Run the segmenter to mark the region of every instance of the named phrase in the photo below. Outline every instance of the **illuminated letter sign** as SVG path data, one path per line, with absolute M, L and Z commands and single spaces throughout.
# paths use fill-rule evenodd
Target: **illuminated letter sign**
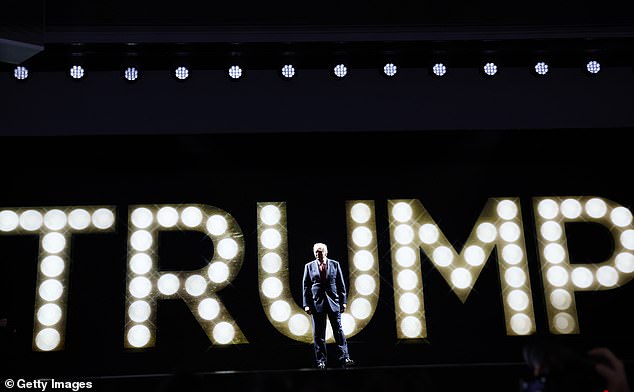
M 284 335 L 295 340 L 309 343 L 313 341 L 311 322 L 300 306 L 296 304 L 290 293 L 290 285 L 288 277 L 288 245 L 286 223 L 286 205 L 282 202 L 275 203 L 258 203 L 258 235 L 260 296 L 266 315 L 273 326 Z M 370 201 L 353 201 L 347 203 L 348 243 L 350 266 L 348 297 L 349 311 L 341 315 L 343 330 L 347 337 L 354 336 L 364 328 L 370 320 L 376 308 L 379 290 L 379 274 L 375 222 L 374 203 Z M 333 341 L 332 328 L 328 322 L 326 333 L 327 340 Z M 302 259 L 301 267 L 306 260 Z
M 75 207 L 61 208 L 42 208 L 5 210 L 0 212 L 0 233 L 17 234 L 38 234 L 40 239 L 40 250 L 38 260 L 33 341 L 33 351 L 52 351 L 63 350 L 65 337 L 65 321 L 69 273 L 71 234 L 110 231 L 114 228 L 115 209 L 111 207 Z
M 215 293 L 230 283 L 241 268 L 244 254 L 244 242 L 241 229 L 231 215 L 215 207 L 200 205 L 187 206 L 133 206 L 129 221 L 129 262 L 128 266 L 125 346 L 136 348 L 153 346 L 155 341 L 156 300 L 179 297 L 185 301 L 210 339 L 215 344 L 232 344 L 247 343 L 246 339 L 237 325 Z M 205 268 L 193 271 L 157 271 L 157 235 L 160 230 L 192 230 L 204 232 L 211 238 L 215 247 L 214 257 Z
M 547 306 L 549 329 L 554 334 L 577 334 L 579 330 L 574 291 L 594 291 L 611 289 L 629 282 L 634 275 L 634 229 L 630 210 L 611 201 L 596 197 L 554 197 L 550 198 L 535 198 L 534 203 L 543 281 Z M 593 264 L 570 264 L 566 242 L 564 222 L 596 222 L 609 229 L 614 239 L 615 249 L 609 259 L 601 263 Z
M 449 284 L 461 301 L 465 301 L 494 247 L 498 249 L 499 267 L 507 331 L 508 335 L 526 335 L 535 332 L 535 322 L 519 200 L 515 198 L 488 199 L 488 201 L 459 255 L 419 200 L 389 200 L 389 206 L 394 292 L 397 328 L 397 336 L 402 339 L 423 338 L 427 336 L 424 306 L 424 298 L 419 246 Z

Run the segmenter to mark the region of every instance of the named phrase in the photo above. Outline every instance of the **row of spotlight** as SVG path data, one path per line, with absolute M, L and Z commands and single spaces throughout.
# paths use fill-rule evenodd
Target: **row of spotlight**
M 129 81 L 134 81 L 138 79 L 140 74 L 139 70 L 135 67 L 128 67 L 123 72 L 123 77 Z M 488 62 L 482 66 L 482 72 L 488 76 L 493 76 L 497 74 L 499 69 L 498 65 L 493 62 Z M 75 65 L 70 68 L 69 74 L 72 78 L 78 80 L 83 78 L 86 73 L 85 69 L 79 65 Z M 190 72 L 188 68 L 184 66 L 179 66 L 173 71 L 173 75 L 179 80 L 185 80 L 189 78 Z M 237 65 L 232 65 L 227 72 L 228 76 L 232 79 L 240 79 L 244 73 L 243 68 Z M 338 78 L 344 78 L 348 73 L 348 67 L 344 64 L 338 64 L 332 68 L 333 75 Z M 296 75 L 296 70 L 294 66 L 290 64 L 285 64 L 280 71 L 282 77 L 289 79 Z M 24 66 L 17 66 L 14 70 L 14 77 L 19 80 L 24 80 L 28 78 L 29 74 L 29 70 Z M 444 76 L 447 72 L 447 68 L 445 64 L 441 63 L 437 63 L 432 66 L 431 70 L 434 75 L 440 77 Z M 399 68 L 393 63 L 387 63 L 383 68 L 383 73 L 388 77 L 395 77 Z M 595 60 L 591 60 L 586 65 L 586 71 L 592 75 L 599 73 L 601 66 L 599 62 Z M 546 75 L 549 71 L 549 65 L 543 61 L 535 64 L 534 71 L 537 75 Z

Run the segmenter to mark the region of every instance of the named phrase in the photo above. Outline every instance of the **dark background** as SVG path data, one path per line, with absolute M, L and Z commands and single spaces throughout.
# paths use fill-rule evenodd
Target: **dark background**
M 634 198 L 631 182 L 631 134 L 634 127 L 634 77 L 632 55 L 633 17 L 621 2 L 560 2 L 553 4 L 454 1 L 444 2 L 348 2 L 344 5 L 275 3 L 155 4 L 112 2 L 24 2 L 8 5 L 0 18 L 0 38 L 41 45 L 43 50 L 22 63 L 31 69 L 28 81 L 13 79 L 13 63 L 0 61 L 0 158 L 3 164 L 0 207 L 107 205 L 117 206 L 116 233 L 73 236 L 65 352 L 31 353 L 38 238 L 34 236 L 0 236 L 1 304 L 17 329 L 7 340 L 10 359 L 5 375 L 103 377 L 118 387 L 142 382 L 140 377 L 117 382 L 115 376 L 167 374 L 180 369 L 201 372 L 240 370 L 239 375 L 312 366 L 312 348 L 281 336 L 268 322 L 260 304 L 257 286 L 256 202 L 285 200 L 288 210 L 290 270 L 293 296 L 299 301 L 300 266 L 311 257 L 310 248 L 316 240 L 328 242 L 331 256 L 348 267 L 344 201 L 360 199 L 376 200 L 382 282 L 378 310 L 365 330 L 350 339 L 350 352 L 363 368 L 405 369 L 375 372 L 388 379 L 415 380 L 429 375 L 458 383 L 477 376 L 477 385 L 487 385 L 488 376 L 505 374 L 508 387 L 523 370 L 522 346 L 534 337 L 506 337 L 495 254 L 491 257 L 464 306 L 423 256 L 423 272 L 428 339 L 414 342 L 396 341 L 391 277 L 387 199 L 417 198 L 427 207 L 457 250 L 461 248 L 488 197 L 521 197 L 538 337 L 548 337 L 531 202 L 534 196 L 599 195 L 631 208 Z M 123 350 L 123 335 L 128 205 L 201 203 L 220 207 L 235 216 L 245 236 L 245 260 L 238 277 L 219 295 L 251 343 L 233 347 L 213 347 L 182 301 L 159 302 L 157 347 L 145 350 Z M 576 294 L 581 334 L 553 338 L 582 352 L 593 346 L 608 346 L 630 366 L 634 358 L 630 316 L 632 283 L 617 289 Z M 161 269 L 199 269 L 201 256 L 213 253 L 213 244 L 199 233 L 162 234 L 160 246 Z M 572 262 L 600 262 L 611 253 L 613 242 L 605 229 L 587 223 L 566 226 Z M 479 71 L 482 60 L 492 58 L 501 66 L 498 75 L 487 80 Z M 288 58 L 296 62 L 298 73 L 292 81 L 281 80 L 278 69 Z M 188 63 L 192 78 L 180 83 L 169 74 L 174 64 Z M 121 70 L 132 63 L 140 67 L 141 79 L 132 84 L 122 80 Z M 349 64 L 349 77 L 335 81 L 328 70 L 343 59 Z M 551 60 L 551 72 L 543 79 L 530 72 L 535 60 Z M 584 72 L 585 61 L 592 56 L 602 61 L 602 72 L 592 78 Z M 432 78 L 428 68 L 439 58 L 450 67 L 444 78 Z M 226 68 L 235 62 L 244 66 L 245 76 L 237 82 L 226 77 Z M 78 61 L 88 70 L 82 81 L 70 80 L 67 69 Z M 380 72 L 387 59 L 400 66 L 396 79 L 386 79 Z M 13 46 L 0 41 L 0 50 L 13 51 Z

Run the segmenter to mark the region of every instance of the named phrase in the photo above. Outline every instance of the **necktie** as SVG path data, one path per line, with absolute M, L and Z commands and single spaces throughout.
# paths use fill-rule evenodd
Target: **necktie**
M 326 263 L 325 261 L 321 263 L 320 263 L 319 267 L 321 279 L 322 281 L 326 279 Z

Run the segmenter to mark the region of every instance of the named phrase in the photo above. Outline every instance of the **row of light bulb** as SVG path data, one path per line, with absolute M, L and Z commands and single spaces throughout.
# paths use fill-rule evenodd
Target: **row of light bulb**
M 190 70 L 184 66 L 179 66 L 173 70 L 173 76 L 180 80 L 185 80 L 189 78 L 190 74 Z M 129 67 L 124 70 L 123 75 L 126 80 L 131 81 L 138 80 L 140 73 L 136 67 Z M 80 79 L 84 77 L 86 73 L 85 69 L 79 65 L 75 65 L 70 68 L 69 75 L 74 79 Z M 243 68 L 237 65 L 233 65 L 228 68 L 227 75 L 233 79 L 240 79 L 243 75 Z M 344 64 L 337 64 L 332 69 L 333 75 L 339 78 L 344 78 L 348 73 L 348 67 Z M 493 62 L 488 62 L 482 66 L 482 71 L 489 76 L 493 76 L 497 73 L 499 68 L 497 64 Z M 294 66 L 290 64 L 286 64 L 280 70 L 280 74 L 285 78 L 293 78 L 296 74 L 296 70 Z M 19 80 L 24 80 L 28 78 L 29 74 L 29 70 L 24 66 L 19 66 L 14 69 L 14 77 Z M 600 63 L 595 60 L 591 60 L 586 65 L 586 70 L 590 75 L 598 74 L 601 68 Z M 447 66 L 442 63 L 436 63 L 431 68 L 433 74 L 440 77 L 447 73 Z M 383 66 L 383 71 L 386 76 L 391 77 L 396 76 L 398 68 L 394 63 L 388 63 Z M 542 61 L 535 64 L 534 71 L 539 75 L 546 75 L 549 71 L 549 67 L 547 63 Z

